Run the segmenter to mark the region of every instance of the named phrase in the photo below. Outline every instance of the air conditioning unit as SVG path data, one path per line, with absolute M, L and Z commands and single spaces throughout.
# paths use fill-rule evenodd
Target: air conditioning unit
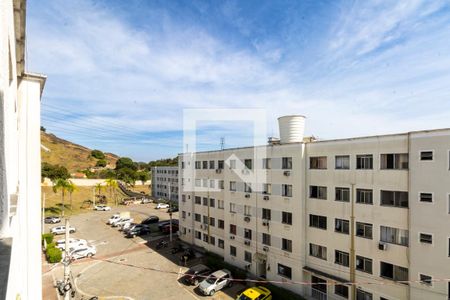
M 264 246 L 263 249 L 264 252 L 268 252 L 269 251 L 269 247 L 268 246 Z
M 269 196 L 264 196 L 263 199 L 265 200 L 269 200 Z
M 291 172 L 292 171 L 284 171 L 283 175 L 284 174 L 286 176 L 290 176 Z
M 236 239 L 235 238 L 235 236 L 234 235 L 230 235 L 229 239 L 230 238 L 232 240 Z
M 250 240 L 245 240 L 244 244 L 248 246 L 250 246 L 251 242 Z
M 268 226 L 269 224 L 269 220 L 265 220 L 267 219 L 263 220 L 262 225 L 264 226 Z
M 217 170 L 215 170 L 217 174 L 218 172 L 218 174 L 222 172 L 222 169 L 216 169 Z
M 250 220 L 251 220 L 249 216 L 245 216 L 244 219 L 245 222 L 250 222 Z
M 379 242 L 378 248 L 380 249 L 378 250 L 386 251 L 387 249 L 387 244 L 383 242 Z
M 245 197 L 246 198 L 250 198 L 250 194 L 246 194 Z

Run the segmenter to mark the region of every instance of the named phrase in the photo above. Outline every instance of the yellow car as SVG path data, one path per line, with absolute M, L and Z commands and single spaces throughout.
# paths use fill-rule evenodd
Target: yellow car
M 237 300 L 272 300 L 271 290 L 261 286 L 255 286 L 257 287 L 248 288 L 237 297 Z

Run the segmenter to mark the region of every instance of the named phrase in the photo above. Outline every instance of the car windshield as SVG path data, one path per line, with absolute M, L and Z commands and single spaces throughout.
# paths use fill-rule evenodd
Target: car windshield
M 206 281 L 210 284 L 214 284 L 216 282 L 217 278 L 215 276 L 211 276 L 207 278 Z

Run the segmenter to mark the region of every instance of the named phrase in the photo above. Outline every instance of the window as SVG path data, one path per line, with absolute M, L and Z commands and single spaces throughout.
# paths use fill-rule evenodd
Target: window
M 218 200 L 218 208 L 220 209 L 224 209 L 224 200 Z
M 423 274 L 419 274 L 420 282 L 421 283 L 428 286 L 432 286 L 432 281 L 433 283 L 432 279 L 433 280 L 431 276 Z
M 213 160 L 209 161 L 209 169 L 215 169 L 215 162 L 216 161 Z
M 271 169 L 271 159 L 269 158 L 266 158 L 262 159 L 262 169 Z
M 196 222 L 201 222 L 201 215 L 196 213 L 195 213 L 194 217 Z
M 210 198 L 209 200 L 210 204 L 210 207 L 215 207 L 215 199 L 214 198 Z
M 337 250 L 335 250 L 335 264 L 341 265 L 347 267 L 349 266 L 349 254 L 346 252 L 341 251 Z
M 215 218 L 214 217 L 210 217 L 209 224 L 209 225 L 214 227 L 215 225 Z
M 211 178 L 209 187 L 211 188 L 215 188 L 215 181 L 216 180 L 212 179 Z
M 197 239 L 201 239 L 201 232 L 199 231 L 195 231 L 195 238 Z
M 270 195 L 271 193 L 271 184 L 268 183 L 264 183 L 263 186 L 263 194 L 265 194 Z
M 236 204 L 234 203 L 230 203 L 230 212 L 232 213 L 236 213 Z
M 373 298 L 372 294 L 368 292 L 364 291 L 360 289 L 357 289 L 356 296 L 356 300 L 372 300 Z
M 266 208 L 263 208 L 262 211 L 262 219 L 269 220 L 271 220 L 271 210 Z
M 335 169 L 350 169 L 350 156 L 346 155 L 347 156 L 335 156 Z
M 244 228 L 244 238 L 247 239 L 251 240 L 252 238 L 252 230 L 250 229 Z
M 230 244 L 230 255 L 234 257 L 236 257 L 236 251 L 237 253 L 236 248 L 235 246 L 231 246 Z
M 348 202 L 350 201 L 350 190 L 349 188 L 337 187 L 335 189 L 335 201 Z
M 433 239 L 432 234 L 420 233 L 419 236 L 419 241 L 422 243 L 431 244 L 433 243 Z
M 220 239 L 218 239 L 218 247 L 222 249 L 224 249 L 224 240 Z
M 182 194 L 182 202 L 185 202 L 186 200 L 186 195 L 184 194 Z
M 383 191 L 382 189 L 380 197 L 380 204 L 383 206 L 390 206 L 395 207 L 408 208 L 408 192 L 398 191 Z
M 208 161 L 203 161 L 202 163 L 202 167 L 203 169 L 207 169 L 208 167 Z
M 245 168 L 248 169 L 252 169 L 252 159 L 245 159 L 244 162 Z
M 195 196 L 195 204 L 201 204 L 201 197 L 197 196 Z
M 210 235 L 209 242 L 211 245 L 215 245 L 215 237 L 211 236 Z
M 220 219 L 218 219 L 218 228 L 223 229 L 224 229 L 224 220 Z
M 244 216 L 251 216 L 251 206 L 245 205 L 244 206 Z
M 252 191 L 251 183 L 244 183 L 244 191 L 247 193 L 251 193 Z
M 236 161 L 237 160 L 233 159 L 229 161 L 230 165 L 230 169 L 236 169 Z
M 186 217 L 186 211 L 182 211 L 182 218 L 185 219 Z
M 395 228 L 385 226 L 381 226 L 380 229 L 380 240 L 383 242 L 395 244 L 404 246 L 408 246 L 408 230 L 406 230 Z
M 356 192 L 356 203 L 369 204 L 373 204 L 373 191 L 368 189 L 357 189 Z
M 282 187 L 282 196 L 287 197 L 292 197 L 292 185 L 283 184 Z
M 421 151 L 420 154 L 420 160 L 423 161 L 432 161 L 433 159 L 433 151 Z
M 404 170 L 408 169 L 408 154 L 381 154 L 381 163 L 380 168 L 383 169 L 404 169 Z
M 292 157 L 283 157 L 282 160 L 282 169 L 292 169 Z
M 224 161 L 223 160 L 219 160 L 218 163 L 218 169 L 224 169 Z
M 408 281 L 408 269 L 400 266 L 395 265 L 381 261 L 380 264 L 380 275 L 381 277 L 397 281 Z
M 310 157 L 310 169 L 327 169 L 327 158 L 326 156 L 323 156 L 319 157 Z
M 264 233 L 262 235 L 262 244 L 270 246 L 271 244 L 271 238 L 270 234 Z
M 252 261 L 252 253 L 247 251 L 245 251 L 244 254 L 244 260 L 247 262 L 251 263 Z
M 373 231 L 372 224 L 366 223 L 356 222 L 356 236 L 365 238 L 372 239 L 372 233 Z
M 348 299 L 348 286 L 342 285 L 335 285 L 335 294 L 347 299 Z
M 220 180 L 219 179 L 218 184 L 219 189 L 222 189 L 223 191 L 224 187 L 224 180 Z
M 357 169 L 373 169 L 373 155 L 365 154 L 367 155 L 357 155 L 356 166 Z
M 348 220 L 340 219 L 335 219 L 335 232 L 343 233 L 345 234 L 349 234 L 349 222 Z
M 202 185 L 203 187 L 207 187 L 208 186 L 207 182 L 208 184 L 208 180 L 207 179 L 203 179 L 202 182 L 203 182 Z
M 282 250 L 289 252 L 292 252 L 292 240 L 287 239 L 283 238 L 282 239 Z
M 277 269 L 278 275 L 285 277 L 289 279 L 293 278 L 292 277 L 292 269 L 290 267 L 280 264 L 278 264 L 278 268 Z
M 208 216 L 204 215 L 203 216 L 203 222 L 204 224 L 208 224 Z
M 236 182 L 234 181 L 230 181 L 230 191 L 236 191 Z
M 309 194 L 310 198 L 327 200 L 327 187 L 317 186 L 310 186 L 310 192 Z
M 201 179 L 195 179 L 195 187 L 201 187 Z
M 325 260 L 327 260 L 327 249 L 326 247 L 310 243 L 310 256 L 316 257 Z
M 360 256 L 356 256 L 356 267 L 355 265 L 356 270 L 371 274 L 372 274 L 372 259 Z
M 208 198 L 207 197 L 203 197 L 203 204 L 204 206 L 208 206 Z
M 232 224 L 230 224 L 230 234 L 236 235 L 237 229 L 236 225 Z
M 285 224 L 292 225 L 292 213 L 288 212 L 282 212 L 282 223 Z
M 199 161 L 195 161 L 195 169 L 201 169 L 201 162 Z
M 421 202 L 425 202 L 432 203 L 433 201 L 433 194 L 431 193 L 420 193 L 419 197 L 419 201 Z
M 315 227 L 321 229 L 327 229 L 327 217 L 323 216 L 309 214 L 309 226 L 311 227 Z

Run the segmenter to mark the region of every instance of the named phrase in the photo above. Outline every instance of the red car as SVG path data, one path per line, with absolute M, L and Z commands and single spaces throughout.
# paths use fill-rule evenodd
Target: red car
M 168 234 L 170 233 L 170 224 L 166 224 L 168 225 L 163 226 L 161 229 L 162 232 Z M 179 231 L 179 227 L 178 224 L 172 224 L 172 233 L 175 233 Z

